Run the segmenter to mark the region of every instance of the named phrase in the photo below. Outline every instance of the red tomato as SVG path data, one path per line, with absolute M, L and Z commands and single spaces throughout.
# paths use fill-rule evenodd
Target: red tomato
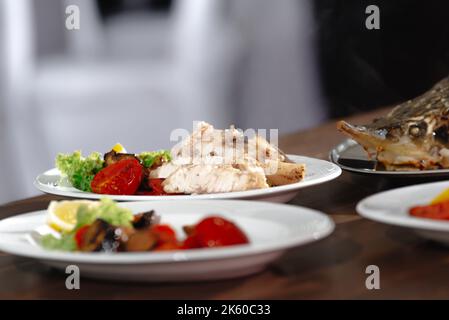
M 432 219 L 443 220 L 449 220 L 449 202 L 442 202 L 444 203 L 439 203 L 434 205 L 422 206 L 418 206 L 411 209 L 410 210 L 410 215 L 417 217 Z
M 181 247 L 181 249 L 192 249 L 199 248 L 201 247 L 196 238 L 195 235 L 190 235 L 192 236 L 188 236 L 184 241 Z
M 152 191 L 155 195 L 162 195 L 166 194 L 166 193 L 163 188 L 162 183 L 165 180 L 163 179 L 149 179 L 149 186 L 151 187 Z
M 154 225 L 151 229 L 151 233 L 152 232 L 157 235 L 158 239 L 158 243 L 159 245 L 167 243 L 174 243 L 177 241 L 176 238 L 176 234 L 174 230 L 168 225 L 162 224 L 156 224 L 158 225 Z
M 233 223 L 223 218 L 215 216 L 211 216 L 204 219 L 196 225 L 195 230 L 192 236 L 195 237 L 195 240 L 200 247 L 217 247 L 244 244 L 249 243 L 247 236 Z M 190 241 L 195 242 L 192 240 L 188 240 Z
M 153 179 L 149 179 L 147 183 L 150 188 L 151 191 L 141 190 L 143 191 L 138 191 L 137 195 L 170 195 L 163 190 L 162 182 L 165 180 L 160 178 L 155 178 Z
M 86 233 L 90 226 L 88 225 L 87 225 L 78 229 L 76 233 L 75 232 L 75 237 L 74 237 L 78 248 L 82 248 L 81 247 L 83 243 L 85 233 Z
M 162 224 L 158 224 L 151 227 L 151 232 L 158 236 L 158 241 L 157 245 L 154 250 L 157 251 L 163 251 L 176 250 L 183 249 L 181 245 L 177 240 L 175 231 L 168 225 Z
M 108 166 L 97 173 L 91 183 L 91 187 L 93 192 L 101 194 L 124 195 L 131 195 L 135 194 L 141 182 L 143 170 L 141 165 L 137 159 L 123 159 L 114 164 Z

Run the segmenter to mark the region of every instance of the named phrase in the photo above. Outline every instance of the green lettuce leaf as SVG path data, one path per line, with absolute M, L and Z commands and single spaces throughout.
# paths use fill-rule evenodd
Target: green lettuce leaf
M 56 158 L 56 166 L 63 175 L 67 177 L 72 186 L 80 190 L 90 192 L 91 190 L 91 182 L 96 174 L 103 168 L 104 162 L 100 154 L 95 152 L 84 158 L 79 150 L 71 154 L 58 154 Z
M 77 212 L 77 223 L 74 230 L 76 230 L 85 225 L 91 224 L 97 219 L 101 219 L 115 226 L 130 227 L 133 219 L 133 214 L 131 210 L 118 206 L 116 202 L 108 198 L 101 198 L 99 206 L 93 207 L 89 207 L 86 205 L 81 205 Z
M 167 162 L 172 160 L 171 156 L 170 151 L 166 150 L 158 150 L 160 151 L 144 152 L 143 152 L 137 155 L 137 156 L 141 161 L 143 165 L 144 166 L 148 168 L 152 167 L 154 163 Z
M 45 235 L 41 238 L 40 243 L 45 249 L 53 250 L 70 251 L 75 251 L 77 247 L 76 244 L 73 232 L 65 234 L 62 234 L 60 238 L 58 238 L 50 234 L 46 235 Z

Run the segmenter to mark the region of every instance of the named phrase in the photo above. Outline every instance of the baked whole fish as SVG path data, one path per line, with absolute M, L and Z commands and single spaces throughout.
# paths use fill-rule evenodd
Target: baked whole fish
M 445 168 L 449 168 L 449 78 L 445 78 L 421 96 L 398 105 L 386 116 L 374 120 L 370 125 L 352 125 L 344 121 L 338 122 L 337 128 L 357 142 L 366 150 L 370 158 L 375 160 L 387 170 L 425 170 Z

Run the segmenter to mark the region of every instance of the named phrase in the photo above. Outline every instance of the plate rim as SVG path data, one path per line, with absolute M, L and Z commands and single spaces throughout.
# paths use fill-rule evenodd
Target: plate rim
M 102 195 L 80 191 L 64 191 L 53 188 L 39 182 L 40 177 L 51 172 L 57 172 L 57 168 L 47 170 L 36 177 L 33 184 L 39 191 L 50 194 L 74 198 L 99 199 L 102 197 L 107 197 L 119 201 L 165 201 L 174 200 L 179 201 L 183 200 L 216 199 L 241 199 L 263 197 L 267 197 L 289 192 L 296 191 L 300 189 L 327 182 L 338 178 L 342 173 L 342 169 L 336 164 L 326 160 L 304 156 L 291 154 L 287 154 L 292 160 L 300 158 L 323 163 L 323 164 L 330 166 L 329 172 L 326 176 L 308 181 L 302 181 L 287 185 L 258 189 L 232 192 L 194 195 L 181 195 L 159 196 L 131 195 Z
M 449 181 L 439 181 L 437 182 L 423 183 L 382 191 L 366 197 L 359 201 L 356 206 L 357 213 L 364 218 L 377 222 L 407 228 L 411 228 L 417 230 L 423 230 L 439 232 L 449 232 L 449 221 L 443 221 L 407 216 L 391 216 L 385 211 L 371 209 L 366 205 L 373 200 L 391 193 L 394 193 L 399 191 L 414 190 L 429 186 L 435 186 L 441 185 L 447 188 L 449 187 Z
M 80 263 L 100 265 L 120 265 L 151 264 L 210 261 L 247 257 L 284 251 L 290 248 L 301 246 L 324 239 L 335 231 L 335 223 L 332 218 L 323 212 L 305 207 L 267 202 L 259 202 L 240 200 L 200 200 L 196 201 L 186 200 L 184 204 L 203 207 L 209 205 L 214 205 L 224 207 L 228 209 L 245 206 L 254 208 L 255 205 L 261 207 L 283 208 L 290 216 L 305 213 L 318 217 L 323 220 L 323 228 L 309 236 L 295 235 L 277 242 L 255 247 L 247 245 L 218 248 L 212 250 L 194 249 L 188 251 L 164 252 L 126 253 L 114 254 L 92 253 L 78 253 L 47 250 L 39 246 L 33 250 L 8 248 L 8 243 L 0 242 L 0 250 L 11 255 L 47 261 L 55 261 L 71 263 Z M 141 201 L 125 202 L 118 205 L 132 206 L 137 205 L 152 206 L 156 205 L 169 206 L 182 206 L 182 201 L 172 203 L 164 201 L 155 202 Z M 27 216 L 44 215 L 47 210 L 35 210 L 0 220 L 0 225 L 8 221 Z M 242 213 L 230 213 L 238 216 L 249 216 L 252 212 Z M 30 234 L 24 231 L 24 236 Z M 257 219 L 257 215 L 250 215 Z M 0 234 L 7 234 L 7 232 L 0 232 Z

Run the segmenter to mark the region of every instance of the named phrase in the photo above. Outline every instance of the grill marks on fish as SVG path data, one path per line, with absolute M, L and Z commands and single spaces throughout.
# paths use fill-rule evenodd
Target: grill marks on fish
M 342 121 L 337 124 L 338 129 L 360 143 L 372 158 L 374 157 L 388 170 L 432 169 L 439 168 L 449 168 L 449 78 L 445 78 L 437 84 L 430 90 L 417 98 L 407 101 L 397 106 L 386 116 L 376 119 L 370 124 L 359 126 L 355 126 Z

